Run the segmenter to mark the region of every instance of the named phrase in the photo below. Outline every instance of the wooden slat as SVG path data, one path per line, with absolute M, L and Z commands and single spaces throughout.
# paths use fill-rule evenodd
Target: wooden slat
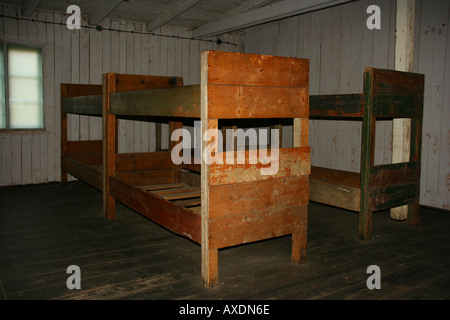
M 66 98 L 62 99 L 62 111 L 68 113 L 88 115 L 95 115 L 102 116 L 102 96 L 100 95 L 96 96 L 92 95 L 93 96 L 89 96 Z
M 311 95 L 309 98 L 309 104 L 310 108 L 309 117 L 356 117 L 361 118 L 363 114 L 364 103 L 362 94 L 342 94 L 338 95 Z
M 246 54 L 215 51 L 207 51 L 208 67 L 207 65 L 208 80 L 208 85 L 216 85 L 214 84 L 227 85 L 271 86 L 278 87 L 303 87 L 307 88 L 309 85 L 309 60 L 296 58 L 270 56 L 266 55 Z
M 373 100 L 373 112 L 374 116 L 379 117 L 383 117 L 390 118 L 388 117 L 405 118 L 422 118 L 423 114 L 423 94 L 410 95 L 389 93 L 374 93 Z
M 157 190 L 169 189 L 176 188 L 184 186 L 185 185 L 180 183 L 180 184 L 176 183 L 178 184 L 167 184 L 155 185 L 151 185 L 135 186 L 146 191 Z
M 161 88 L 166 88 L 178 86 L 183 86 L 183 77 L 157 76 L 144 75 L 132 74 L 122 74 L 118 73 L 116 76 L 116 91 L 117 93 L 121 92 L 136 91 Z
M 199 86 L 192 86 L 187 86 L 170 88 L 125 92 L 117 93 L 111 95 L 111 101 L 110 112 L 117 115 L 164 116 L 200 118 L 200 90 Z
M 310 195 L 310 201 L 331 205 L 349 210 L 356 211 L 360 211 L 360 174 L 358 173 L 312 166 L 311 168 L 310 185 L 309 193 Z
M 116 177 L 129 184 L 137 187 L 140 186 L 150 185 L 157 184 L 167 184 L 174 183 L 175 181 L 173 170 L 169 169 L 164 170 L 160 170 L 136 172 L 123 172 L 125 173 L 117 172 L 115 175 Z
M 355 188 L 360 188 L 360 173 L 346 171 L 319 167 L 315 166 L 311 166 L 311 172 L 310 179 L 313 180 L 323 181 L 329 183 L 343 185 Z
M 201 198 L 192 198 L 194 199 L 190 199 L 184 200 L 174 201 L 175 204 L 180 205 L 184 207 L 189 207 L 194 206 L 201 205 Z
M 196 191 L 198 190 L 195 188 L 191 188 L 184 186 L 185 187 L 167 189 L 163 190 L 153 190 L 148 192 L 152 192 L 150 193 L 161 196 L 166 197 L 166 195 L 175 194 L 186 193 Z
M 198 207 L 191 207 L 188 209 L 196 213 L 201 213 L 201 206 L 196 206 Z
M 114 198 L 148 218 L 166 228 L 184 237 L 186 237 L 198 243 L 201 241 L 201 216 L 187 209 L 160 198 L 140 189 L 134 187 L 116 178 L 112 177 L 110 180 L 110 190 L 111 194 Z
M 415 73 L 392 70 L 370 68 L 366 68 L 365 72 L 369 73 L 373 78 L 373 91 L 376 92 L 399 93 L 404 94 L 419 95 L 423 95 L 424 85 L 424 75 Z
M 68 141 L 67 144 L 67 154 L 71 154 L 90 153 L 102 153 L 102 140 L 90 140 L 86 141 Z
M 309 191 L 310 195 L 309 197 L 310 201 L 316 202 L 329 205 L 335 206 L 341 208 L 358 212 L 360 209 L 360 188 L 345 185 L 341 185 L 335 184 L 320 180 L 310 180 Z
M 209 224 L 209 240 L 210 248 L 221 248 L 250 242 L 301 232 L 307 231 L 307 204 L 290 207 L 282 207 L 240 215 L 219 217 L 221 218 L 210 219 Z
M 185 199 L 187 198 L 200 197 L 201 195 L 201 191 L 193 191 L 189 192 L 184 192 L 172 194 L 164 195 L 162 195 L 163 198 L 167 200 Z
M 419 195 L 419 183 L 412 183 L 407 185 L 401 185 L 373 188 L 369 188 L 369 208 L 373 211 L 386 209 L 400 206 L 408 204 L 412 202 L 417 202 Z
M 248 161 L 251 151 L 245 151 L 246 164 L 226 164 L 226 157 L 228 153 L 232 156 L 236 156 L 236 152 L 217 153 L 215 157 L 224 159 L 222 164 L 214 163 L 210 165 L 210 173 L 209 184 L 214 185 L 234 183 L 249 181 L 272 179 L 282 177 L 287 177 L 310 174 L 310 147 L 303 147 L 299 148 L 288 148 L 276 149 L 279 152 L 278 159 L 273 160 L 273 163 L 267 165 L 260 163 L 260 156 L 258 153 L 257 164 L 249 164 Z M 267 175 L 261 175 L 261 168 L 270 168 L 271 165 L 275 170 L 278 165 L 278 171 L 273 174 Z M 234 163 L 238 162 L 235 158 Z
M 84 96 L 101 95 L 102 93 L 102 85 L 82 84 L 70 84 L 64 83 L 60 86 L 65 87 L 65 91 L 64 98 L 77 97 Z
M 92 165 L 87 165 L 81 162 L 75 160 L 69 157 L 64 156 L 61 160 L 61 165 L 63 170 L 78 179 L 88 184 L 101 191 L 103 187 L 103 174 L 102 170 L 98 170 L 98 166 Z
M 371 187 L 384 187 L 398 185 L 403 185 L 412 183 L 416 182 L 420 182 L 420 162 L 416 161 L 416 162 L 401 163 L 376 166 L 371 168 L 370 179 L 369 183 Z
M 174 166 L 173 162 L 171 161 L 170 152 L 151 152 L 149 153 L 120 153 L 116 154 L 116 170 L 121 172 L 130 171 L 141 171 L 149 169 L 173 168 Z
M 309 181 L 308 176 L 304 176 L 290 177 L 230 184 L 216 185 L 210 186 L 209 193 L 209 212 L 210 218 L 243 214 L 268 210 L 283 207 L 287 207 L 304 204 L 308 202 L 308 197 Z
M 100 153 L 85 153 L 81 154 L 76 154 L 68 155 L 70 158 L 88 165 L 100 165 L 101 168 L 102 166 L 102 154 Z
M 309 113 L 308 102 L 308 88 L 291 88 L 269 87 L 210 85 L 208 87 L 208 113 L 210 118 L 218 118 L 220 119 L 235 118 L 307 118 Z

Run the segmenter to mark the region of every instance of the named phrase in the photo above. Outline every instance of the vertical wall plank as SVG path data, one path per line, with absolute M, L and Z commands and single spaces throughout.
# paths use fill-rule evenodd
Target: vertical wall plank
M 444 85 L 442 89 L 444 95 L 443 100 L 443 112 L 441 116 L 442 121 L 441 124 L 442 125 L 440 137 L 441 141 L 439 153 L 440 157 L 439 170 L 439 181 L 438 185 L 439 189 L 435 206 L 440 207 L 446 210 L 450 210 L 450 149 L 449 151 L 450 143 L 450 45 L 450 32 L 448 29 L 450 22 L 450 9 L 449 9 L 446 26 L 447 26 L 447 37 L 446 42 L 447 44 L 445 60 L 445 66 L 444 75 L 445 73 Z
M 448 183 L 449 179 L 448 170 L 448 134 L 449 126 L 444 117 L 449 106 L 445 104 L 446 94 L 444 93 L 446 76 L 444 65 L 448 65 L 450 49 L 448 45 L 449 1 L 421 1 L 420 6 L 421 10 L 420 21 L 420 34 L 418 71 L 425 74 L 425 106 L 423 122 L 423 127 L 422 174 L 421 203 L 432 206 L 448 207 L 448 198 L 443 199 L 444 195 L 448 194 Z
M 0 173 L 0 184 L 4 186 L 5 185 L 12 185 L 12 167 L 11 160 L 12 140 L 11 136 L 0 136 L 0 166 L 1 164 Z
M 71 37 L 71 71 L 70 75 L 71 75 L 70 83 L 79 84 L 80 82 L 80 33 L 75 29 L 70 31 Z M 79 140 L 80 136 L 80 115 L 68 114 L 68 140 Z
M 132 50 L 134 56 L 128 57 L 134 61 L 134 70 L 130 70 L 129 74 L 130 73 L 137 74 L 142 74 L 141 68 L 142 68 L 141 62 L 142 58 L 142 44 L 141 35 L 138 33 L 134 35 L 134 47 Z M 132 152 L 142 152 L 141 145 L 147 143 L 147 137 L 143 138 L 141 135 L 141 131 L 142 121 L 134 121 L 133 124 L 134 125 L 133 130 L 134 135 L 132 136 L 133 142 L 133 147 Z M 142 31 L 142 24 L 136 22 L 133 27 L 135 31 L 140 32 Z
M 90 84 L 90 74 L 89 70 L 90 64 L 90 33 L 89 29 L 82 28 L 78 31 L 80 35 L 80 48 L 79 46 L 80 54 L 80 63 L 79 67 L 80 77 L 80 83 L 85 84 Z M 90 140 L 90 116 L 80 115 L 80 140 Z
M 89 84 L 102 84 L 102 75 L 103 65 L 102 61 L 103 57 L 103 41 L 102 32 L 100 32 L 95 29 L 90 29 L 89 32 Z M 89 140 L 102 140 L 102 121 L 100 117 L 95 117 L 91 116 L 89 119 Z
M 39 179 L 39 183 L 49 182 L 48 165 L 48 159 L 49 155 L 48 148 L 48 133 L 40 135 L 40 149 L 39 154 L 40 158 Z M 46 31 L 46 27 L 44 23 L 37 22 L 39 23 L 28 22 L 28 33 L 29 39 L 33 42 L 40 42 L 45 39 Z M 38 12 L 35 12 L 32 17 L 38 19 L 42 17 L 42 14 Z M 45 118 L 46 99 L 45 92 L 45 88 L 43 88 L 44 92 L 44 120 Z M 42 51 L 45 52 L 45 47 Z M 45 121 L 43 125 L 46 125 Z

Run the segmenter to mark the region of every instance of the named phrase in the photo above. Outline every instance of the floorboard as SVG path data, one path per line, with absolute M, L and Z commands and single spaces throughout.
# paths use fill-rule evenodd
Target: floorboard
M 291 240 L 289 236 L 219 250 L 219 286 L 209 289 L 203 288 L 201 281 L 200 246 L 172 233 L 126 207 L 118 204 L 116 219 L 106 220 L 102 215 L 102 198 L 99 192 L 80 182 L 73 182 L 65 186 L 54 184 L 0 188 L 0 300 L 228 300 L 450 300 L 450 212 L 422 207 L 419 227 L 411 228 L 404 222 L 390 221 L 388 211 L 376 212 L 373 217 L 373 235 L 370 241 L 359 241 L 357 234 L 357 213 L 313 203 L 309 207 L 307 262 L 299 267 L 290 263 Z M 69 276 L 66 272 L 69 265 L 78 265 L 81 271 L 81 290 L 69 290 L 65 284 Z M 369 265 L 378 265 L 381 271 L 381 289 L 368 290 L 366 283 L 370 275 L 366 271 Z

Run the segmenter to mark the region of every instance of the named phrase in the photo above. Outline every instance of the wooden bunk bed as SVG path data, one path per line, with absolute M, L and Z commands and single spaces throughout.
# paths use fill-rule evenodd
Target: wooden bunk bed
M 78 84 L 61 83 L 61 174 L 63 183 L 67 183 L 68 178 L 68 174 L 90 185 L 96 189 L 102 191 L 103 189 L 103 140 L 95 140 L 73 141 L 68 141 L 68 114 L 73 114 L 97 117 L 103 117 L 104 104 L 109 102 L 108 96 L 114 92 L 122 92 L 140 90 L 146 90 L 156 88 L 164 88 L 182 85 L 182 78 L 178 77 L 159 77 L 144 75 L 116 74 L 117 83 L 113 86 L 106 87 L 102 85 Z M 127 163 L 131 155 L 122 155 L 119 161 L 123 166 L 119 165 L 118 168 L 126 170 Z
M 359 239 L 367 240 L 371 238 L 372 228 L 372 213 L 376 211 L 400 206 L 408 205 L 408 223 L 412 226 L 416 226 L 419 220 L 420 168 L 424 87 L 424 75 L 418 74 L 381 69 L 367 68 L 364 74 L 363 94 L 315 95 L 310 95 L 310 119 L 354 119 L 362 122 L 361 168 L 359 173 L 336 170 L 312 166 L 310 180 L 310 201 L 317 202 L 359 212 Z M 392 119 L 395 118 L 411 118 L 410 162 L 379 165 L 374 165 L 375 135 L 375 125 L 377 119 Z
M 88 115 L 91 116 L 102 117 L 102 85 L 74 84 L 61 83 L 61 179 L 64 184 L 68 182 L 68 174 L 90 185 L 98 190 L 102 190 L 102 140 L 72 141 L 68 141 L 68 114 Z
M 245 243 L 292 234 L 292 263 L 302 263 L 306 257 L 307 211 L 309 193 L 310 149 L 308 142 L 309 60 L 216 51 L 207 51 L 201 53 L 201 84 L 160 89 L 112 93 L 104 99 L 104 138 L 103 142 L 104 164 L 104 212 L 109 219 L 115 217 L 115 202 L 119 201 L 151 220 L 175 233 L 201 245 L 202 281 L 207 288 L 218 284 L 218 250 Z M 258 119 L 281 118 L 294 119 L 293 148 L 279 148 L 278 171 L 272 175 L 262 175 L 260 169 L 270 165 L 264 164 L 259 161 L 255 164 L 249 164 L 250 150 L 244 151 L 246 164 L 230 164 L 227 155 L 235 159 L 236 151 L 218 152 L 218 142 L 213 138 L 202 142 L 201 151 L 213 150 L 210 155 L 216 159 L 224 159 L 224 164 L 207 162 L 174 164 L 171 158 L 171 152 L 178 142 L 170 141 L 170 150 L 143 154 L 124 155 L 116 152 L 116 119 L 121 116 L 146 117 L 167 117 L 171 132 L 183 126 L 183 120 L 201 119 L 201 137 L 209 129 L 216 135 L 223 119 Z M 116 88 L 118 79 L 116 74 L 104 74 L 103 88 Z

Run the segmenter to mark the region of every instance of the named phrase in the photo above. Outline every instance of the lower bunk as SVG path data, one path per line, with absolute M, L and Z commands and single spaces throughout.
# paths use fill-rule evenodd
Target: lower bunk
M 329 205 L 359 213 L 358 232 L 360 240 L 370 240 L 372 232 L 372 214 L 377 211 L 389 209 L 400 206 L 407 206 L 407 223 L 414 227 L 419 224 L 420 162 L 411 162 L 376 166 L 370 169 L 371 173 L 364 175 L 358 173 L 311 166 L 310 182 L 310 201 Z M 364 188 L 366 178 L 369 184 Z
M 283 170 L 280 176 L 264 180 L 246 181 L 230 181 L 237 178 L 223 175 L 225 169 L 212 169 L 215 178 L 210 181 L 208 193 L 202 190 L 200 172 L 181 168 L 170 161 L 170 152 L 157 152 L 145 154 L 146 163 L 153 163 L 152 167 L 129 171 L 123 170 L 109 176 L 109 195 L 113 202 L 113 209 L 117 201 L 167 229 L 198 244 L 204 248 L 204 240 L 208 240 L 207 250 L 201 257 L 208 262 L 202 262 L 202 266 L 208 270 L 204 272 L 208 278 L 204 280 L 206 287 L 216 286 L 218 279 L 218 250 L 246 243 L 288 235 L 292 235 L 292 263 L 298 264 L 305 261 L 306 253 L 308 194 L 309 181 L 308 176 L 299 173 L 308 172 L 309 159 L 305 162 L 303 157 L 309 154 L 309 147 L 300 150 L 288 149 L 281 151 L 281 160 L 286 160 L 289 156 L 294 167 L 304 161 L 304 165 L 290 176 L 283 175 Z M 161 161 L 156 166 L 153 158 L 157 158 Z M 209 217 L 205 219 L 205 210 L 208 210 Z M 242 173 L 248 170 L 235 168 Z M 246 176 L 237 174 L 241 178 Z M 114 213 L 108 217 L 113 218 Z M 186 166 L 192 169 L 192 165 Z M 128 155 L 135 156 L 140 154 Z
M 86 183 L 98 190 L 101 191 L 103 183 L 102 144 L 102 140 L 93 140 L 89 141 L 67 141 L 67 149 L 61 157 L 61 165 L 63 180 L 63 182 L 67 182 L 67 175 L 69 174 L 77 179 Z

